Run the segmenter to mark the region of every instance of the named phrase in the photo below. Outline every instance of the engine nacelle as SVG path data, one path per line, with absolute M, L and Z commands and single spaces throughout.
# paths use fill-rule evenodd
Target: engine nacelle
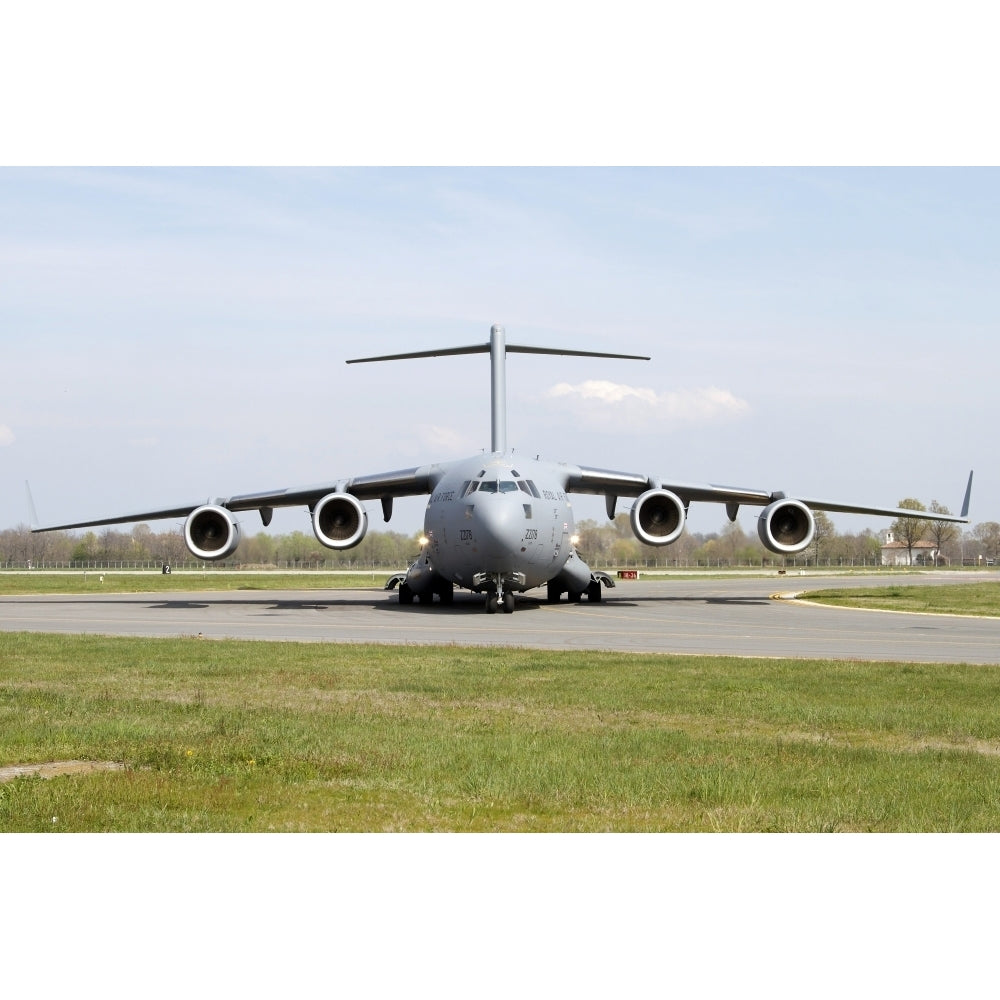
M 226 558 L 233 554 L 237 548 L 241 538 L 239 525 L 225 508 L 215 505 L 205 505 L 193 511 L 185 521 L 184 532 L 185 543 L 193 555 L 204 560 L 218 560 Z
M 810 509 L 801 501 L 790 499 L 774 501 L 762 511 L 758 519 L 758 535 L 763 545 L 772 552 L 779 554 L 793 554 L 805 550 L 813 540 L 815 528 L 815 520 Z
M 353 547 L 360 543 L 367 532 L 368 522 L 366 510 L 359 500 L 349 493 L 331 493 L 322 498 L 314 507 L 312 515 L 313 530 L 316 537 L 324 546 L 336 550 L 345 550 Z
M 685 524 L 685 510 L 683 502 L 674 494 L 664 489 L 654 489 L 642 494 L 635 502 L 631 510 L 630 519 L 633 532 L 640 541 L 648 545 L 663 546 L 675 541 L 683 532 Z

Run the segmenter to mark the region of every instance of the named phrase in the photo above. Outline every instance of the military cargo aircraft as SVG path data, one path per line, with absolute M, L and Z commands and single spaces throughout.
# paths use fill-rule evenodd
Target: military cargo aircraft
M 32 504 L 32 525 L 35 532 L 184 517 L 184 539 L 194 557 L 218 561 L 234 554 L 241 538 L 240 514 L 257 511 L 266 527 L 276 507 L 307 506 L 316 538 L 332 550 L 347 550 L 361 542 L 369 528 L 365 502 L 380 500 L 384 521 L 389 522 L 395 497 L 428 495 L 421 553 L 405 572 L 387 581 L 387 590 L 398 586 L 399 602 L 452 602 L 455 586 L 483 595 L 487 612 L 513 612 L 516 594 L 545 586 L 548 600 L 601 600 L 602 588 L 615 586 L 609 574 L 594 571 L 579 557 L 571 498 L 574 493 L 604 496 L 608 517 L 613 520 L 619 498 L 633 498 L 629 519 L 636 538 L 649 545 L 666 546 L 682 535 L 691 502 L 722 503 L 732 521 L 741 505 L 761 507 L 757 527 L 762 544 L 772 552 L 783 556 L 804 551 L 814 538 L 814 510 L 968 523 L 971 472 L 960 516 L 790 497 L 781 492 L 685 482 L 643 473 L 615 471 L 530 458 L 507 449 L 506 434 L 506 356 L 508 352 L 649 361 L 642 356 L 507 344 L 503 326 L 493 325 L 488 343 L 349 360 L 347 364 L 485 353 L 491 355 L 491 451 L 465 459 L 296 487 L 258 492 L 92 520 L 37 527 Z

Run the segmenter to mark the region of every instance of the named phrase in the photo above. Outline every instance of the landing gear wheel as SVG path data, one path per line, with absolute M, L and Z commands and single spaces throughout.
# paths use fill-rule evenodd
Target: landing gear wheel
M 495 614 L 498 609 L 498 599 L 496 595 L 491 593 L 486 597 L 486 610 L 488 614 Z
M 568 600 L 572 603 L 580 603 L 582 596 L 582 592 L 574 592 L 570 591 L 568 595 Z
M 503 603 L 503 611 L 508 614 L 513 613 L 515 606 L 515 602 L 514 593 L 511 591 L 506 591 L 503 596 L 502 605 Z
M 558 603 L 561 595 L 561 591 L 557 585 L 550 581 L 547 585 L 547 603 Z
M 594 580 L 589 584 L 586 593 L 590 602 L 600 602 L 602 598 L 602 590 L 600 581 Z
M 409 605 L 413 603 L 414 599 L 414 595 L 412 589 L 405 582 L 400 584 L 399 589 L 399 602 L 403 605 Z

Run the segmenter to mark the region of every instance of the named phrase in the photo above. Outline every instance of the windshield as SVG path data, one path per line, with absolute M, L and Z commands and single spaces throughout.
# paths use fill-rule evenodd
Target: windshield
M 518 483 L 514 481 L 484 480 L 478 484 L 478 492 L 485 493 L 513 493 L 519 491 Z

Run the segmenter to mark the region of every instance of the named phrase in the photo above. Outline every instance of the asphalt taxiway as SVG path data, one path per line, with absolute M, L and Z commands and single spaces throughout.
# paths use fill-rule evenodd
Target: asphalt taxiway
M 0 597 L 0 630 L 147 636 L 190 636 L 314 642 L 374 642 L 390 644 L 449 644 L 491 647 L 514 646 L 535 648 L 780 657 L 1000 664 L 1000 619 L 861 611 L 799 603 L 790 596 L 802 590 L 879 585 L 880 577 L 673 577 L 619 582 L 600 603 L 547 604 L 541 591 L 520 596 L 515 614 L 486 615 L 481 598 L 458 591 L 453 605 L 399 605 L 397 595 L 379 589 L 312 591 L 193 592 L 117 595 Z M 884 581 L 897 584 L 968 582 L 955 574 L 931 574 Z

